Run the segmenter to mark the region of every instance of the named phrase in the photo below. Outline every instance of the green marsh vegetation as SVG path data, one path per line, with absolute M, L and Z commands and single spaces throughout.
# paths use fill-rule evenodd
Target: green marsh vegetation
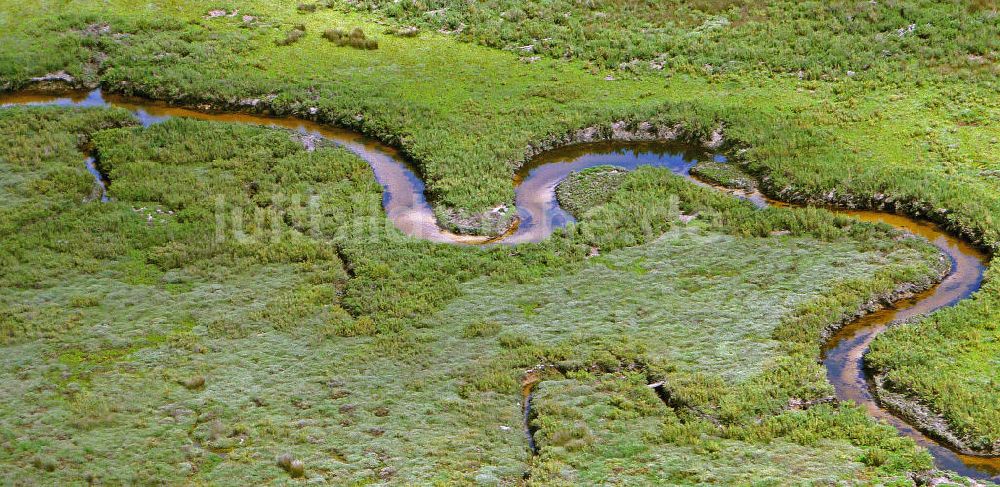
M 380 190 L 366 163 L 336 147 L 306 150 L 296 134 L 284 130 L 185 120 L 138 128 L 119 110 L 44 107 L 0 111 L 10 192 L 23 198 L 8 214 L 21 216 L 5 229 L 2 316 L 5 334 L 0 422 L 5 481 L 70 482 L 84 477 L 110 483 L 256 483 L 297 477 L 334 482 L 516 482 L 527 472 L 540 483 L 629 479 L 746 480 L 812 457 L 800 480 L 896 479 L 930 466 L 927 454 L 850 405 L 789 409 L 792 398 L 809 401 L 831 394 L 817 358 L 819 330 L 874 294 L 934 275 L 939 256 L 927 244 L 820 210 L 757 209 L 656 168 L 633 171 L 580 221 L 542 244 L 481 248 L 414 241 L 392 231 L 337 232 L 355 222 L 383 221 Z M 531 464 L 521 424 L 520 383 L 526 369 L 549 365 L 539 386 L 535 431 L 541 460 Z M 81 167 L 80 141 L 91 143 L 114 197 L 107 205 L 87 200 L 92 183 Z M 318 232 L 290 202 L 296 193 L 319 209 Z M 739 472 L 719 448 L 762 459 Z M 61 166 L 80 177 L 45 193 L 30 190 L 48 181 L 62 181 Z M 669 384 L 670 406 L 661 402 L 645 384 L 659 379 Z M 816 300 L 835 300 L 822 317 L 810 312 Z M 22 263 L 15 257 L 42 251 L 45 258 Z M 678 221 L 678 211 L 700 216 L 688 225 Z M 218 215 L 227 219 L 223 239 L 216 236 Z M 238 214 L 243 214 L 242 237 L 232 234 Z M 602 255 L 584 258 L 595 243 Z M 656 458 L 654 474 L 644 467 Z
M 996 94 L 1000 31 L 994 2 L 700 2 L 638 4 L 627 2 L 400 2 L 324 3 L 300 10 L 296 2 L 243 2 L 238 15 L 207 16 L 220 5 L 200 1 L 143 3 L 117 0 L 101 5 L 76 1 L 45 10 L 23 2 L 0 1 L 0 84 L 5 91 L 29 86 L 32 78 L 65 70 L 78 84 L 187 104 L 263 109 L 349 126 L 402 148 L 418 166 L 442 221 L 461 221 L 512 199 L 511 175 L 532 146 L 585 127 L 608 127 L 613 121 L 683 127 L 684 137 L 704 139 L 721 126 L 729 148 L 744 148 L 738 162 L 761 180 L 763 190 L 784 198 L 893 208 L 931 218 L 992 250 L 998 247 L 1000 106 Z M 134 181 L 111 191 L 161 202 L 141 218 L 161 219 L 155 209 L 188 213 L 157 226 L 131 220 L 147 202 L 120 200 L 95 212 L 73 208 L 93 190 L 73 153 L 79 140 L 44 153 L 44 172 L 65 167 L 28 190 L 26 173 L 10 171 L 4 186 L 5 269 L 2 283 L 26 293 L 58 283 L 73 291 L 63 299 L 87 305 L 68 315 L 51 301 L 8 298 L 2 320 L 11 347 L 116 315 L 104 307 L 127 298 L 111 292 L 119 282 L 200 296 L 210 290 L 162 277 L 202 262 L 198 279 L 243 283 L 242 296 L 275 294 L 274 304 L 248 319 L 212 319 L 216 329 L 239 335 L 271 321 L 280 329 L 313 319 L 327 323 L 323 336 L 353 336 L 399 350 L 419 350 L 418 334 L 405 332 L 414 318 L 437 311 L 463 293 L 463 284 L 486 274 L 507 284 L 545 278 L 580 267 L 587 244 L 606 250 L 641 244 L 668 228 L 666 222 L 642 229 L 619 217 L 644 207 L 651 215 L 671 215 L 671 208 L 652 199 L 609 202 L 565 236 L 529 249 L 472 251 L 413 242 L 368 244 L 367 248 L 311 243 L 300 211 L 261 220 L 270 233 L 274 220 L 287 240 L 195 247 L 209 234 L 214 204 L 183 193 L 206 195 L 227 187 L 225 203 L 253 217 L 274 201 L 183 173 L 184 167 L 165 169 L 157 176 L 163 185 L 141 184 L 139 159 L 101 159 L 106 168 Z M 998 439 L 995 349 L 1000 293 L 991 274 L 977 297 L 911 328 L 899 328 L 877 342 L 871 359 L 900 389 L 929 403 L 955 427 L 987 444 Z M 761 237 L 790 225 L 823 238 L 857 238 L 812 222 L 826 213 L 768 213 L 766 220 L 734 205 L 711 223 L 730 235 Z M 324 204 L 340 218 L 368 218 L 379 211 L 378 188 L 356 160 L 344 194 Z M 677 195 L 681 211 L 707 211 L 701 205 L 730 205 L 643 171 L 631 176 L 633 194 Z M 423 35 L 380 37 L 378 50 L 342 49 L 315 34 L 335 26 L 381 32 L 416 25 Z M 808 326 L 822 327 L 839 315 L 838 298 L 815 302 Z M 339 161 L 348 155 L 324 148 L 322 155 L 262 154 L 291 168 L 314 156 Z M 129 356 L 134 345 L 159 344 L 160 337 L 143 341 L 126 333 L 110 356 Z M 112 273 L 101 289 L 72 283 L 72 273 Z M 174 309 L 138 292 L 132 298 L 152 303 L 134 318 L 162 315 Z M 124 115 L 101 112 L 105 122 L 84 124 L 99 128 L 125 122 Z M 487 222 L 459 230 L 497 232 L 505 222 Z M 310 32 L 289 46 L 275 45 L 294 31 Z M 302 317 L 320 302 L 328 318 Z M 269 262 L 269 278 L 251 279 L 262 262 Z M 280 337 L 266 343 L 273 347 L 303 345 Z M 9 144 L 23 143 L 22 117 Z M 78 134 L 43 128 L 69 141 Z M 298 184 L 335 185 L 320 178 Z M 880 290 L 896 278 L 881 274 Z M 301 273 L 309 283 L 288 287 Z M 851 292 L 872 292 L 859 281 Z M 241 159 L 220 157 L 239 168 Z
M 619 187 L 627 175 L 627 169 L 611 166 L 598 166 L 581 171 L 572 173 L 556 186 L 556 195 L 560 206 L 579 219 L 586 211 L 600 206 L 607 202 L 613 194 Z
M 892 2 L 869 3 L 842 1 L 817 2 L 734 0 L 674 0 L 652 3 L 629 0 L 596 0 L 591 2 L 490 0 L 474 4 L 453 0 L 363 0 L 342 3 L 363 10 L 373 10 L 386 18 L 449 31 L 458 30 L 459 38 L 500 49 L 538 53 L 549 57 L 581 59 L 596 67 L 632 70 L 661 70 L 667 73 L 727 73 L 766 72 L 801 73 L 805 79 L 826 79 L 846 76 L 846 70 L 895 77 L 890 71 L 909 64 L 945 72 L 965 71 L 972 76 L 993 72 L 998 42 L 995 38 L 997 4 L 993 2 Z
M 739 167 L 734 164 L 724 162 L 706 161 L 699 161 L 696 165 L 691 168 L 691 174 L 703 181 L 729 188 L 745 190 L 753 190 L 755 187 L 754 179 Z

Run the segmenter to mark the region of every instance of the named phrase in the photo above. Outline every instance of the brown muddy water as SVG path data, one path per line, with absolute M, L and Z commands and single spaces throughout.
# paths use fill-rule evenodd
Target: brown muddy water
M 555 186 L 572 172 L 595 166 L 608 164 L 631 169 L 647 165 L 667 168 L 679 175 L 690 177 L 690 169 L 700 160 L 726 161 L 723 156 L 688 144 L 670 142 L 598 143 L 569 146 L 540 154 L 515 174 L 517 222 L 507 234 L 492 239 L 459 235 L 441 229 L 425 196 L 423 181 L 397 150 L 352 131 L 292 118 L 277 118 L 241 113 L 212 113 L 170 106 L 158 102 L 103 95 L 100 90 L 62 95 L 27 93 L 0 95 L 0 107 L 21 105 L 112 106 L 129 109 L 145 127 L 175 117 L 288 128 L 307 136 L 322 137 L 353 152 L 369 163 L 377 180 L 383 186 L 383 205 L 390 220 L 405 234 L 434 241 L 472 244 L 492 242 L 510 243 L 533 242 L 544 239 L 557 229 L 575 220 L 557 204 Z M 936 226 L 898 215 L 867 211 L 833 210 L 868 222 L 881 222 L 926 238 L 944 252 L 952 261 L 951 271 L 940 284 L 911 298 L 899 301 L 889 308 L 863 316 L 839 330 L 823 346 L 823 362 L 838 399 L 857 402 L 874 417 L 889 424 L 930 451 L 937 466 L 974 478 L 1000 481 L 1000 457 L 980 457 L 959 454 L 925 435 L 878 404 L 870 389 L 869 379 L 863 365 L 863 356 L 872 340 L 893 322 L 913 318 L 956 303 L 979 289 L 988 257 L 966 243 L 947 234 Z M 101 191 L 102 201 L 108 198 L 107 182 L 88 159 L 86 163 Z M 735 193 L 759 206 L 768 204 L 761 195 Z M 530 406 L 530 387 L 525 393 L 525 415 Z

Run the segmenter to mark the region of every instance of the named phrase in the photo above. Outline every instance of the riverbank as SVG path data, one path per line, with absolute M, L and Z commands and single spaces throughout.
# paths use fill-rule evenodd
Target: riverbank
M 1000 445 L 996 444 L 983 446 L 973 438 L 966 435 L 961 436 L 949 425 L 948 420 L 925 405 L 920 403 L 912 396 L 890 390 L 885 384 L 886 378 L 884 374 L 873 373 L 871 377 L 874 393 L 880 402 L 895 413 L 927 434 L 951 448 L 965 455 L 992 457 L 1000 456 Z M 970 445 L 977 445 L 976 449 Z

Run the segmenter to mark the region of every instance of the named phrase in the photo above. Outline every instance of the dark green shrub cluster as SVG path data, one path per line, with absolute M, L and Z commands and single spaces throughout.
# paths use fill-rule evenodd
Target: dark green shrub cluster
M 333 327 L 332 332 L 335 336 L 346 337 L 373 336 L 378 332 L 375 322 L 368 316 L 361 316 L 355 320 L 347 316 Z
M 302 39 L 305 35 L 305 29 L 304 25 L 298 25 L 288 32 L 285 38 L 275 41 L 276 45 L 281 46 L 286 46 L 291 45 L 297 42 Z
M 349 46 L 360 49 L 373 50 L 378 48 L 377 40 L 368 38 L 361 28 L 356 27 L 348 33 L 341 29 L 329 29 L 323 32 L 323 37 L 339 46 Z

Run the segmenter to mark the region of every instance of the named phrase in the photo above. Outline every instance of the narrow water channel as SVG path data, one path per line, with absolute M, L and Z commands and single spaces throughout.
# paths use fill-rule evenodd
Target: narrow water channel
M 932 439 L 889 411 L 881 407 L 872 395 L 870 380 L 863 366 L 863 357 L 873 339 L 895 321 L 910 319 L 955 304 L 978 290 L 982 281 L 988 257 L 967 243 L 948 234 L 935 225 L 892 214 L 866 211 L 842 211 L 844 213 L 864 221 L 884 223 L 926 238 L 951 259 L 951 271 L 940 284 L 910 298 L 896 302 L 890 307 L 864 316 L 839 329 L 823 346 L 822 356 L 829 380 L 834 385 L 838 399 L 853 401 L 863 406 L 870 415 L 890 424 L 903 434 L 912 438 L 931 452 L 938 467 L 948 469 L 970 477 L 1000 481 L 1000 457 L 984 457 L 959 454 Z
M 893 426 L 902 434 L 912 438 L 931 452 L 937 466 L 974 478 L 1000 481 L 1000 457 L 979 457 L 959 454 L 923 434 L 879 405 L 872 395 L 862 361 L 871 341 L 892 322 L 925 314 L 967 298 L 980 287 L 988 256 L 932 225 L 901 216 L 877 212 L 833 210 L 866 221 L 881 222 L 926 238 L 952 259 L 952 270 L 943 282 L 912 298 L 898 302 L 892 307 L 860 318 L 835 333 L 823 347 L 823 361 L 838 398 L 859 403 L 873 416 Z M 77 106 L 115 106 L 131 110 L 144 126 L 177 117 L 288 128 L 305 134 L 323 137 L 350 150 L 368 162 L 383 189 L 383 205 L 389 218 L 405 234 L 438 242 L 481 243 L 489 239 L 457 235 L 440 228 L 424 195 L 424 185 L 414 169 L 404 161 L 398 150 L 351 131 L 296 119 L 270 117 L 238 113 L 209 113 L 169 106 L 163 103 L 103 95 L 99 89 L 91 92 L 60 95 L 24 93 L 0 95 L 0 107 L 35 104 Z M 555 186 L 571 172 L 599 165 L 610 164 L 631 169 L 646 165 L 668 168 L 675 173 L 686 176 L 697 161 L 706 159 L 725 160 L 722 155 L 682 143 L 657 142 L 653 143 L 598 143 L 566 147 L 541 154 L 518 172 L 514 180 L 519 223 L 513 231 L 494 242 L 513 243 L 539 241 L 574 219 L 557 205 Z M 102 200 L 108 195 L 104 179 L 93 167 L 92 160 L 87 164 L 102 192 Z M 739 195 L 761 205 L 766 201 L 759 195 Z

